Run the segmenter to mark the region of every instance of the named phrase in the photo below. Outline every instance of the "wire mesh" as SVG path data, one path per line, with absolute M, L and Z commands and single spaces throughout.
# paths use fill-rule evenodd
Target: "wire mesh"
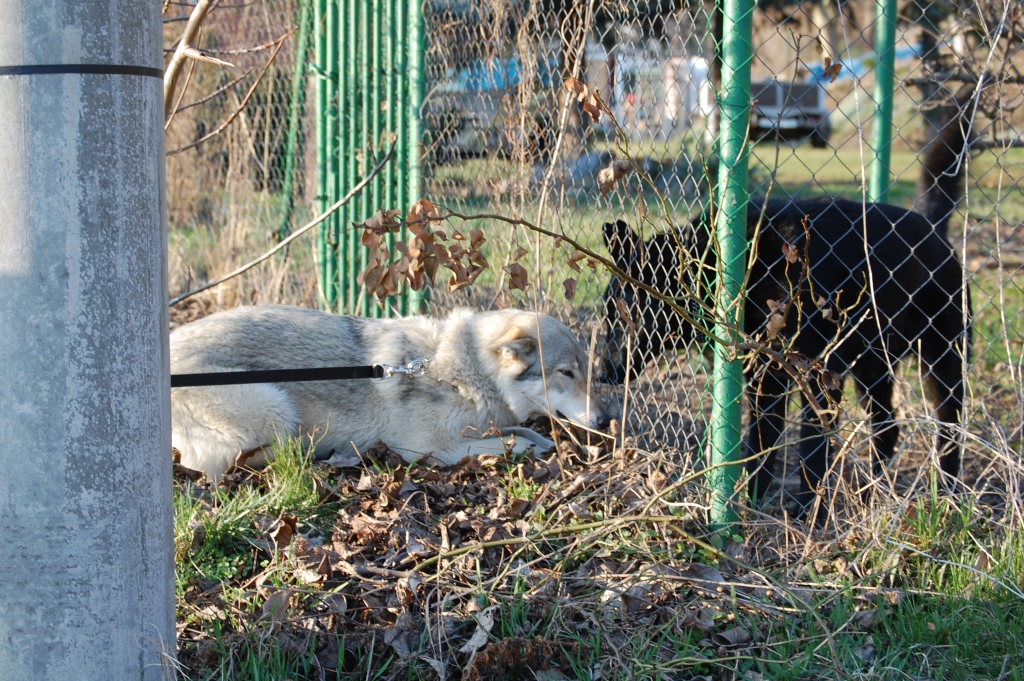
M 431 293 L 436 312 L 458 304 L 538 306 L 571 322 L 604 360 L 619 352 L 603 321 L 619 297 L 640 328 L 629 334 L 632 351 L 645 335 L 659 341 L 631 358 L 639 373 L 627 385 L 607 389 L 623 408 L 627 434 L 641 447 L 703 455 L 711 406 L 705 337 L 683 332 L 688 322 L 649 296 L 606 295 L 612 276 L 606 268 L 571 259 L 572 250 L 507 219 L 521 219 L 567 237 L 602 256 L 610 256 L 602 226 L 621 220 L 645 241 L 660 235 L 674 246 L 664 254 L 648 249 L 666 291 L 695 251 L 680 259 L 677 238 L 694 234 L 693 220 L 714 206 L 709 189 L 717 174 L 716 23 L 711 4 L 596 0 L 576 3 L 505 0 L 424 1 L 426 96 L 420 114 L 423 132 L 423 195 L 452 212 L 451 226 L 484 228 L 491 268 L 471 287 L 448 293 L 442 281 Z M 891 162 L 884 183 L 890 203 L 906 209 L 927 204 L 951 166 L 927 176 L 923 151 L 949 126 L 960 126 L 963 110 L 974 114 L 974 143 L 962 158 L 967 180 L 949 222 L 948 237 L 972 303 L 965 403 L 957 419 L 958 437 L 966 443 L 965 477 L 984 489 L 992 451 L 1021 451 L 1024 320 L 1024 199 L 1022 193 L 1022 13 L 1013 2 L 900 2 L 895 31 Z M 202 48 L 236 65 L 232 70 L 195 65 L 168 129 L 168 209 L 172 240 L 172 293 L 242 263 L 278 238 L 282 224 L 298 225 L 311 215 L 315 191 L 312 107 L 303 105 L 297 118 L 291 188 L 285 196 L 289 122 L 301 2 L 293 0 L 218 5 L 204 28 Z M 820 197 L 866 203 L 877 143 L 873 142 L 877 15 L 875 2 L 765 2 L 754 8 L 749 191 L 776 200 Z M 939 454 L 934 442 L 940 427 L 928 398 L 926 369 L 913 351 L 896 368 L 894 421 L 900 428 L 896 452 L 909 469 Z M 309 250 L 293 248 L 287 260 L 220 290 L 218 306 L 249 299 L 316 304 L 315 263 Z M 832 444 L 854 468 L 869 470 L 869 411 L 851 383 L 842 387 L 842 407 Z M 600 95 L 610 113 L 593 122 L 562 82 L 572 76 Z M 192 5 L 170 2 L 165 10 L 166 44 L 171 49 Z M 751 341 L 766 342 L 773 312 L 765 299 L 747 328 Z M 798 396 L 791 386 L 782 444 L 800 441 Z M 772 470 L 788 490 L 799 488 L 798 459 L 791 455 Z M 713 314 L 687 289 L 675 301 L 690 315 Z M 510 264 L 521 263 L 530 277 L 526 291 L 509 290 Z M 864 220 L 848 220 L 844 235 L 863 252 Z M 307 74 L 300 90 L 310 102 L 317 74 Z M 917 309 L 921 290 L 914 285 L 902 292 Z M 918 310 L 916 325 L 927 331 L 935 324 Z M 954 97 L 963 85 L 976 85 L 965 100 Z M 919 261 L 915 243 L 908 244 L 912 257 L 893 266 Z M 578 280 L 571 298 L 565 280 Z M 602 188 L 601 173 L 616 179 Z
M 1021 12 L 1008 2 L 901 3 L 895 25 L 891 174 L 871 167 L 883 150 L 869 136 L 877 121 L 872 97 L 877 73 L 876 35 L 880 25 L 875 2 L 765 2 L 753 10 L 750 191 L 777 200 L 823 197 L 865 203 L 873 171 L 892 205 L 921 209 L 959 171 L 954 163 L 929 176 L 921 161 L 933 138 L 973 114 L 975 139 L 968 154 L 953 153 L 967 170 L 967 184 L 949 221 L 949 237 L 959 282 L 935 293 L 907 273 L 923 264 L 921 235 L 901 233 L 904 261 L 892 262 L 892 244 L 862 239 L 864 212 L 843 216 L 845 228 L 833 230 L 820 259 L 844 266 L 866 252 L 876 253 L 869 275 L 880 281 L 859 284 L 865 303 L 894 297 L 891 279 L 907 301 L 890 315 L 910 328 L 894 332 L 892 319 L 854 321 L 846 309 L 846 329 L 859 322 L 885 326 L 881 339 L 854 358 L 828 348 L 820 366 L 867 366 L 872 352 L 880 353 L 887 370 L 864 375 L 877 402 L 859 400 L 850 384 L 829 446 L 866 468 L 871 446 L 884 450 L 899 428 L 898 452 L 915 464 L 938 454 L 935 394 L 957 393 L 955 371 L 939 378 L 935 368 L 920 358 L 923 344 L 955 346 L 961 336 L 939 331 L 933 310 L 952 312 L 973 330 L 964 408 L 951 418 L 968 447 L 966 476 L 975 479 L 984 465 L 970 454 L 981 443 L 1007 437 L 1019 447 L 1023 319 L 1021 171 Z M 646 240 L 663 233 L 685 234 L 711 202 L 708 190 L 717 168 L 715 24 L 711 4 L 636 2 L 426 2 L 428 96 L 425 108 L 427 196 L 461 214 L 493 214 L 526 219 L 605 254 L 601 226 L 621 218 Z M 702 452 L 710 407 L 707 363 L 691 343 L 679 343 L 686 321 L 645 294 L 622 295 L 617 294 L 641 328 L 613 340 L 643 345 L 643 335 L 659 338 L 631 360 L 644 366 L 628 386 L 627 429 L 643 447 Z M 591 328 L 607 304 L 612 318 L 620 314 L 604 297 L 611 276 L 603 269 L 582 272 L 572 301 L 563 294 L 562 279 L 573 275 L 561 251 L 531 233 L 494 220 L 476 220 L 487 225 L 498 263 L 519 246 L 532 252 L 535 287 L 527 296 L 508 293 L 498 272 L 493 295 L 529 299 Z M 560 82 L 571 75 L 598 93 L 613 114 L 592 123 Z M 643 248 L 651 283 L 665 291 L 681 266 L 674 244 L 671 256 Z M 637 168 L 604 194 L 596 176 L 618 159 L 632 159 Z M 757 300 L 756 319 L 747 320 L 748 341 L 765 343 L 773 310 Z M 799 407 L 791 404 L 781 443 L 801 441 Z M 477 292 L 434 295 L 435 305 L 493 301 Z M 893 418 L 882 418 L 889 363 L 896 371 Z M 801 466 L 791 455 L 785 468 L 778 463 L 773 476 L 781 479 Z M 983 73 L 991 76 L 958 102 L 953 96 L 965 85 L 977 85 Z M 921 297 L 947 297 L 945 305 L 923 305 Z M 799 489 L 801 475 L 788 475 L 786 489 Z M 964 313 L 963 295 L 973 298 L 973 317 Z M 878 437 L 868 438 L 872 403 Z M 825 231 L 811 220 L 807 241 Z M 792 384 L 784 390 L 793 403 L 800 400 Z M 785 330 L 773 345 L 784 353 Z M 759 256 L 767 262 L 784 256 L 773 252 Z M 676 302 L 694 302 L 684 289 Z
M 298 0 L 265 0 L 245 3 L 217 3 L 204 20 L 197 48 L 209 56 L 231 64 L 226 66 L 191 60 L 181 77 L 166 130 L 170 283 L 172 297 L 229 272 L 254 258 L 311 217 L 312 198 L 316 191 L 313 136 L 312 96 L 307 97 L 310 40 L 302 32 L 303 4 Z M 256 269 L 214 290 L 213 304 L 222 307 L 253 300 L 316 303 L 308 252 L 290 261 L 274 260 L 271 267 Z M 165 2 L 163 15 L 165 55 L 173 53 L 196 3 L 192 2 Z M 179 315 L 187 305 L 175 309 Z

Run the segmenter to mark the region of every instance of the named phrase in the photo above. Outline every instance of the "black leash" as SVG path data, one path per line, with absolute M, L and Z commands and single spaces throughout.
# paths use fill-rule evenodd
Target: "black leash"
M 430 360 L 420 359 L 398 367 L 385 364 L 377 364 L 368 366 L 242 371 L 171 374 L 171 388 L 266 383 L 319 381 L 355 379 L 373 379 L 389 378 L 398 374 L 423 375 Z
M 385 377 L 385 369 L 381 364 L 371 366 L 310 368 L 302 369 L 243 371 L 176 374 L 171 375 L 171 388 L 264 383 L 293 382 L 380 378 Z

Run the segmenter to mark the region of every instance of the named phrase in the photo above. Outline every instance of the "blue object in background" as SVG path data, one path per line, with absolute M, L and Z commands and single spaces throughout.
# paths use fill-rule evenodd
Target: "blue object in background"
M 470 65 L 456 70 L 450 81 L 439 89 L 443 91 L 473 93 L 507 90 L 518 85 L 521 80 L 518 59 L 514 57 L 505 59 L 494 59 L 487 61 L 475 61 Z M 538 81 L 543 88 L 550 88 L 553 83 L 553 76 L 558 70 L 558 58 L 553 56 L 537 63 Z
M 840 62 L 842 67 L 835 80 L 839 81 L 855 77 L 862 77 L 874 68 L 876 56 L 872 53 L 864 56 Z M 895 49 L 895 61 L 916 58 L 920 58 L 922 52 L 920 46 L 908 46 Z M 832 80 L 825 73 L 825 66 L 819 63 L 810 66 L 808 70 L 810 74 L 808 80 L 812 82 L 823 80 Z

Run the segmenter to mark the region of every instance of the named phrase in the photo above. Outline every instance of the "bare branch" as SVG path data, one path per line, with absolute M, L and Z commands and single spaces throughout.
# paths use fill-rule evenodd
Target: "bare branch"
M 233 67 L 233 65 L 229 62 L 218 59 L 196 48 L 191 47 L 187 47 L 180 52 L 187 57 L 195 60 L 202 61 L 228 67 Z
M 166 152 L 167 156 L 175 155 L 196 147 L 223 132 L 240 114 L 244 110 L 246 106 L 266 72 L 274 61 L 279 53 L 285 41 L 291 34 L 291 32 L 281 37 L 276 48 L 256 79 L 235 111 L 230 114 L 217 128 L 199 139 L 185 146 Z
M 168 302 L 170 307 L 186 299 L 220 284 L 245 272 L 268 259 L 276 253 L 285 248 L 300 236 L 321 223 L 346 204 L 366 187 L 373 178 L 377 176 L 380 172 L 391 159 L 396 148 L 393 142 L 387 153 L 371 171 L 340 199 L 323 213 L 310 222 L 294 232 L 274 247 L 259 257 L 226 275 L 195 289 L 175 297 Z
M 231 89 L 240 82 L 252 74 L 253 68 L 251 67 L 242 74 L 228 83 L 207 95 L 189 103 L 184 105 L 178 105 L 174 112 L 176 114 L 186 110 L 205 103 L 226 92 Z
M 171 115 L 172 104 L 180 75 L 186 61 L 190 58 L 195 58 L 189 51 L 198 51 L 195 45 L 202 23 L 209 12 L 218 4 L 219 0 L 199 0 L 191 14 L 178 46 L 169 62 L 164 75 L 164 87 L 165 119 Z

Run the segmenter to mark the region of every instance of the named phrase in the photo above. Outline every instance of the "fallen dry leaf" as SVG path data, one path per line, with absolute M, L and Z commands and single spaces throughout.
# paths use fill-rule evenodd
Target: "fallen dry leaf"
M 498 606 L 491 606 L 477 613 L 474 617 L 477 623 L 477 627 L 470 639 L 458 650 L 465 654 L 475 654 L 478 650 L 486 645 L 489 639 L 489 634 L 494 624 L 494 618 L 492 613 L 496 610 Z
M 290 590 L 284 589 L 273 593 L 266 598 L 262 607 L 262 615 L 261 619 L 268 619 L 274 623 L 278 623 L 284 620 L 287 614 L 288 608 L 288 604 L 291 594 Z
M 736 647 L 748 644 L 753 640 L 751 633 L 743 627 L 738 626 L 712 636 L 712 642 L 719 647 Z

